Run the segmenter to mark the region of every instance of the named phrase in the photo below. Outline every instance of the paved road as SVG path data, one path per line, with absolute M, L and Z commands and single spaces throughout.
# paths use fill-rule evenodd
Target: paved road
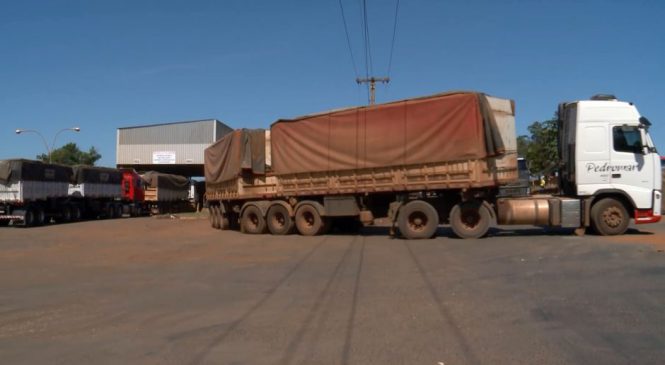
M 208 229 L 206 221 L 143 218 L 92 222 L 27 229 L 0 228 L 0 362 L 10 364 L 402 364 L 586 364 L 663 363 L 665 349 L 665 225 L 648 226 L 621 238 L 575 237 L 566 232 L 549 232 L 533 228 L 520 231 L 493 231 L 493 237 L 479 240 L 460 240 L 444 237 L 420 242 L 387 238 L 383 229 L 365 230 L 363 235 L 333 235 L 322 237 L 299 237 L 250 236 Z

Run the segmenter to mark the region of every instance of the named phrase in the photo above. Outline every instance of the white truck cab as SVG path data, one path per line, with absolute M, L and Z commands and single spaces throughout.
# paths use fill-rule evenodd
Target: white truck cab
M 559 144 L 561 160 L 561 185 L 564 195 L 573 196 L 585 199 L 592 225 L 595 213 L 603 216 L 612 222 L 612 215 L 621 213 L 617 203 L 622 205 L 626 213 L 638 223 L 650 223 L 659 221 L 661 214 L 661 174 L 660 159 L 648 131 L 650 122 L 640 114 L 633 103 L 621 101 L 610 95 L 597 95 L 588 100 L 560 104 L 559 109 Z M 624 229 L 627 223 L 617 218 L 618 229 Z M 593 208 L 602 201 L 601 207 Z

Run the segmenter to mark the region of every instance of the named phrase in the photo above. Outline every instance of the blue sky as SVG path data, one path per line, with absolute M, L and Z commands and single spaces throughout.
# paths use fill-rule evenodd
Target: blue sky
M 79 125 L 82 133 L 61 133 L 55 147 L 74 140 L 85 150 L 94 144 L 103 156 L 100 165 L 114 166 L 116 127 L 217 117 L 233 127 L 268 127 L 275 119 L 367 103 L 366 91 L 357 85 L 337 0 L 281 1 L 66 1 L 2 1 L 0 15 L 0 158 L 19 157 L 32 158 L 45 150 L 37 135 L 15 135 L 15 128 L 39 129 L 49 141 L 59 129 Z M 377 87 L 378 103 L 450 90 L 476 90 L 516 100 L 518 131 L 524 134 L 530 122 L 551 118 L 559 102 L 586 98 L 596 93 L 614 93 L 621 99 L 635 102 L 642 114 L 651 119 L 657 146 L 665 151 L 665 1 L 445 1 L 401 0 L 390 85 Z M 374 75 L 385 76 L 387 72 L 396 0 L 367 0 Z M 356 64 L 361 75 L 365 74 L 359 0 L 343 0 Z

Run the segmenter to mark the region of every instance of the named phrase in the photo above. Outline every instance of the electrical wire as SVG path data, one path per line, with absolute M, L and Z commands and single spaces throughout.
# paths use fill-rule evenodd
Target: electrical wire
M 391 70 L 392 66 L 393 54 L 396 37 L 398 15 L 400 0 L 397 0 L 396 3 L 395 11 L 394 24 L 393 31 L 392 40 L 389 59 L 388 69 L 387 73 L 387 77 L 390 78 Z
M 339 0 L 339 4 L 341 12 L 342 19 L 346 36 L 347 44 L 350 54 L 355 75 L 357 80 L 359 76 L 352 48 L 347 24 L 343 5 L 342 0 Z
M 368 81 L 370 75 L 373 75 L 372 69 L 371 46 L 370 44 L 369 29 L 367 11 L 367 5 L 366 0 L 363 0 L 360 2 L 361 6 L 361 19 L 363 34 L 364 45 L 365 67 L 365 80 Z M 371 104 L 371 96 L 370 85 L 368 82 L 367 87 L 367 95 L 368 103 Z
M 369 27 L 367 11 L 367 0 L 362 0 L 363 10 L 364 35 L 364 43 L 365 47 L 366 59 L 366 76 L 373 75 L 373 65 L 371 51 L 371 45 Z

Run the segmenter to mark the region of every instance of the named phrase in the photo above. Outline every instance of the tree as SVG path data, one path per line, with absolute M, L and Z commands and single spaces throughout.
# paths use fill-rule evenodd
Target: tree
M 529 162 L 529 168 L 532 174 L 537 174 L 550 173 L 555 169 L 558 158 L 557 136 L 558 136 L 556 118 L 541 122 L 535 121 L 527 128 L 531 136 L 519 136 L 517 140 L 518 155 L 526 158 Z
M 526 158 L 529 144 L 531 143 L 529 136 L 525 135 L 521 135 L 517 137 L 517 152 L 519 157 L 523 157 Z
M 102 156 L 98 152 L 94 146 L 89 149 L 87 153 L 80 150 L 76 143 L 68 143 L 59 148 L 55 149 L 51 151 L 51 162 L 67 165 L 87 165 L 94 166 L 95 162 L 99 160 Z M 49 162 L 49 158 L 48 154 L 41 154 L 37 156 L 37 159 L 45 162 Z

